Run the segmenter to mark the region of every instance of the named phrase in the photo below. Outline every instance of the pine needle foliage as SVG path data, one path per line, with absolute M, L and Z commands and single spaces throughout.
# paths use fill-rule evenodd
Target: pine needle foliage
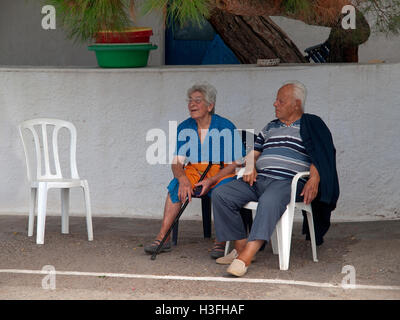
M 58 21 L 60 21 L 63 28 L 67 33 L 67 37 L 77 42 L 86 42 L 94 38 L 97 32 L 104 30 L 111 30 L 120 31 L 128 27 L 131 22 L 128 15 L 129 5 L 129 1 L 115 0 L 45 0 L 45 3 L 55 6 Z
M 400 0 L 355 0 L 356 4 L 364 14 L 371 14 L 376 17 L 375 22 L 374 28 L 376 31 L 385 33 L 388 35 L 392 34 L 396 35 L 400 35 Z
M 309 14 L 309 13 L 311 9 L 311 5 L 309 0 L 283 0 L 281 5 L 288 14 L 299 14 L 303 15 L 305 14 Z
M 141 8 L 141 13 L 146 14 L 156 9 L 161 10 L 166 10 L 166 21 L 173 21 L 177 22 L 183 26 L 187 21 L 201 26 L 205 18 L 209 17 L 211 6 L 212 1 L 208 0 L 145 0 Z

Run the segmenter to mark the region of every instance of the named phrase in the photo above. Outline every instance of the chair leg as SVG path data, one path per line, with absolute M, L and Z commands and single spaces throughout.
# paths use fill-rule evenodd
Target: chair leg
M 30 201 L 29 210 L 28 229 L 28 235 L 29 237 L 33 236 L 34 225 L 35 215 L 36 200 L 37 192 L 37 188 L 31 188 L 30 193 Z
M 279 259 L 280 270 L 288 270 L 289 266 L 290 252 L 291 240 L 293 221 L 294 212 L 294 208 L 288 206 L 286 210 L 277 224 L 276 228 L 277 228 L 278 241 Z
M 317 255 L 316 247 L 315 232 L 314 228 L 312 212 L 308 212 L 307 210 L 307 218 L 309 229 L 310 236 L 312 249 L 313 260 L 314 262 L 318 262 Z
M 85 199 L 86 215 L 87 230 L 88 236 L 88 241 L 92 241 L 93 239 L 93 229 L 92 222 L 91 205 L 89 187 L 87 181 L 84 181 L 83 186 L 84 195 Z
M 61 195 L 61 213 L 62 219 L 61 224 L 62 228 L 61 231 L 64 235 L 69 233 L 69 207 L 70 189 L 68 188 L 62 188 L 60 189 Z
M 208 196 L 204 196 L 201 200 L 202 212 L 203 230 L 204 238 L 211 238 L 211 200 Z
M 270 240 L 271 242 L 272 250 L 275 255 L 279 254 L 278 246 L 277 229 L 278 228 L 275 228 Z
M 250 233 L 253 221 L 253 210 L 242 208 L 240 211 L 240 212 L 244 226 L 246 230 L 247 235 Z
M 230 241 L 226 241 L 225 248 L 224 256 L 228 255 L 230 251 Z
M 38 192 L 38 212 L 37 217 L 38 215 L 37 222 L 37 238 L 36 243 L 39 244 L 44 244 L 45 222 L 46 215 L 47 197 L 48 188 L 46 183 L 39 183 Z

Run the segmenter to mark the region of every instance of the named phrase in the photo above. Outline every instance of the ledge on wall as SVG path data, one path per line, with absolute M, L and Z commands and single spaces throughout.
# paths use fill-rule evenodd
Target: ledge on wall
M 246 71 L 253 71 L 257 70 L 262 71 L 280 71 L 283 69 L 292 68 L 295 70 L 299 70 L 309 68 L 328 68 L 341 67 L 345 68 L 356 67 L 387 66 L 400 65 L 399 63 L 368 62 L 370 63 L 341 63 L 335 64 L 331 63 L 323 64 L 281 64 L 277 66 L 271 66 L 265 67 L 254 64 L 245 64 L 237 65 L 239 64 L 227 65 L 217 65 L 169 66 L 148 67 L 142 68 L 111 68 L 89 67 L 75 67 L 77 66 L 66 67 L 20 66 L 5 66 L 7 65 L 0 66 L 0 72 L 16 72 L 20 71 L 25 72 L 94 72 L 125 72 L 172 72 L 176 71 L 180 72 L 185 71 L 235 71 L 239 70 Z

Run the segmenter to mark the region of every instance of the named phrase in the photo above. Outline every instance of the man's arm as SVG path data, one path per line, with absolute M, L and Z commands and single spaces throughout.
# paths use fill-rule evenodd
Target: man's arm
M 260 151 L 252 150 L 245 158 L 245 171 L 243 175 L 243 181 L 247 182 L 251 187 L 256 180 L 257 174 L 255 164 L 261 153 Z
M 318 189 L 320 180 L 320 176 L 316 167 L 312 164 L 310 166 L 310 175 L 309 179 L 305 185 L 300 195 L 305 197 L 304 198 L 304 202 L 305 204 L 309 204 L 314 200 L 318 193 Z

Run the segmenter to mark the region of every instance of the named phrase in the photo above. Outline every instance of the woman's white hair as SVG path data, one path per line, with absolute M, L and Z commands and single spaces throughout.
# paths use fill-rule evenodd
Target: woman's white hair
M 305 108 L 305 103 L 307 95 L 307 90 L 304 84 L 299 81 L 295 80 L 291 80 L 284 83 L 283 86 L 288 85 L 292 85 L 293 87 L 293 92 L 295 99 L 299 99 L 301 102 L 301 107 L 304 112 Z
M 214 107 L 210 113 L 213 114 L 215 113 L 215 107 L 217 91 L 215 87 L 210 84 L 206 82 L 202 82 L 200 83 L 196 83 L 191 87 L 187 90 L 187 97 L 190 98 L 190 95 L 194 93 L 194 92 L 198 92 L 202 93 L 205 101 L 209 104 L 214 104 Z

